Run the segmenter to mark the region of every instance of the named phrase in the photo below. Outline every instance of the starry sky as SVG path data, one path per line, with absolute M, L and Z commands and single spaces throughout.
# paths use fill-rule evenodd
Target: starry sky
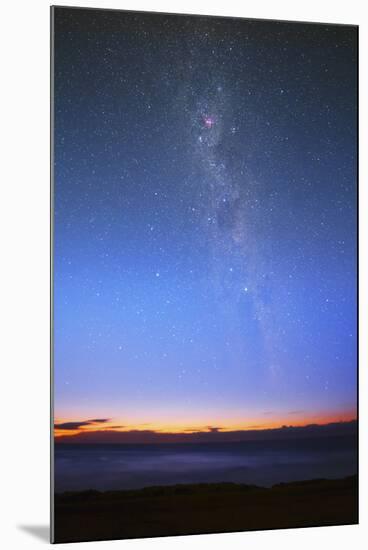
M 348 26 L 62 8 L 54 9 L 54 331 L 55 419 L 68 430 L 92 429 L 174 431 L 244 429 L 346 420 L 356 418 L 357 362 L 356 292 L 357 92 L 357 28 Z

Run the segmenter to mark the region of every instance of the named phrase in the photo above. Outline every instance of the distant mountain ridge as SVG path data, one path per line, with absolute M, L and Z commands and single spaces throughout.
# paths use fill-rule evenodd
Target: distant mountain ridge
M 107 430 L 86 431 L 73 435 L 57 436 L 54 443 L 61 444 L 133 444 L 144 443 L 148 444 L 171 443 L 211 443 L 274 440 L 283 440 L 301 438 L 343 436 L 357 436 L 357 419 L 345 422 L 336 422 L 322 425 L 314 424 L 303 426 L 283 426 L 279 428 L 271 429 L 224 431 L 218 429 L 210 431 L 201 431 L 188 433 L 184 432 L 176 433 L 164 433 L 151 430 L 133 430 L 121 431 Z

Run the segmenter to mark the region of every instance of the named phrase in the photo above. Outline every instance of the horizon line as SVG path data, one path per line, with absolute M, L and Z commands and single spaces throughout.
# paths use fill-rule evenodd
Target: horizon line
M 135 428 L 123 429 L 122 426 L 102 428 L 94 428 L 94 421 L 84 421 L 90 429 L 83 429 L 70 427 L 66 429 L 58 428 L 58 423 L 54 427 L 54 437 L 55 441 L 71 441 L 80 439 L 85 440 L 96 438 L 105 438 L 110 436 L 115 439 L 133 438 L 134 439 L 144 438 L 153 439 L 157 442 L 160 440 L 166 440 L 182 438 L 186 440 L 196 439 L 196 437 L 214 440 L 218 440 L 222 438 L 228 439 L 232 436 L 245 437 L 253 435 L 256 436 L 266 435 L 272 433 L 286 433 L 292 431 L 302 432 L 313 429 L 317 430 L 319 429 L 347 426 L 358 423 L 358 416 L 344 420 L 340 419 L 335 421 L 323 423 L 289 424 L 283 424 L 271 427 L 266 427 L 252 426 L 241 429 L 229 429 L 216 426 L 204 426 L 200 429 L 193 430 L 189 429 L 178 431 L 166 431 L 151 429 L 139 429 Z M 99 419 L 103 421 L 107 419 Z

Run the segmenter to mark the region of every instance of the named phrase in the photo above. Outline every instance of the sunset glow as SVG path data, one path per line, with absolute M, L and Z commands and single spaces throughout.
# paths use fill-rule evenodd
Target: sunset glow
M 128 424 L 121 419 L 108 419 L 103 422 L 93 422 L 76 429 L 64 429 L 61 427 L 71 421 L 65 418 L 56 420 L 55 425 L 55 438 L 61 438 L 64 436 L 73 436 L 89 432 L 104 432 L 109 431 L 120 432 L 141 431 L 142 433 L 149 431 L 160 433 L 186 433 L 209 432 L 215 430 L 219 432 L 224 432 L 277 429 L 283 426 L 293 426 L 298 427 L 313 424 L 322 425 L 337 422 L 348 422 L 356 419 L 356 414 L 352 411 L 347 411 L 340 413 L 310 416 L 306 417 L 299 414 L 296 410 L 294 414 L 290 414 L 286 417 L 274 419 L 267 419 L 267 414 L 261 418 L 254 418 L 250 419 L 246 422 L 239 422 L 229 423 L 223 422 L 220 424 L 216 423 L 202 422 L 184 424 L 154 423 L 146 423 Z

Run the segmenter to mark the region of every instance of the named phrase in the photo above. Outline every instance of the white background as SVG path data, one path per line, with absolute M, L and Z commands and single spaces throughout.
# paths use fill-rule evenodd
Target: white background
M 0 404 L 0 545 L 6 549 L 26 549 L 46 544 L 49 515 L 49 2 L 42 0 L 9 0 L 1 5 L 0 50 L 1 137 L 0 190 L 0 273 L 1 351 Z M 361 130 L 360 153 L 360 203 L 361 221 L 360 244 L 361 317 L 360 392 L 360 474 L 360 526 L 303 529 L 222 535 L 210 535 L 144 540 L 88 543 L 90 548 L 122 547 L 136 550 L 194 548 L 221 548 L 225 545 L 235 549 L 256 547 L 261 550 L 268 548 L 285 550 L 329 547 L 335 549 L 362 548 L 368 532 L 367 372 L 367 320 L 368 302 L 365 282 L 368 278 L 366 249 L 367 245 L 367 116 L 368 18 L 364 11 L 364 2 L 329 0 L 256 0 L 248 3 L 234 0 L 155 0 L 117 1 L 107 0 L 72 2 L 64 1 L 69 5 L 75 5 L 161 11 L 360 24 L 360 108 Z

